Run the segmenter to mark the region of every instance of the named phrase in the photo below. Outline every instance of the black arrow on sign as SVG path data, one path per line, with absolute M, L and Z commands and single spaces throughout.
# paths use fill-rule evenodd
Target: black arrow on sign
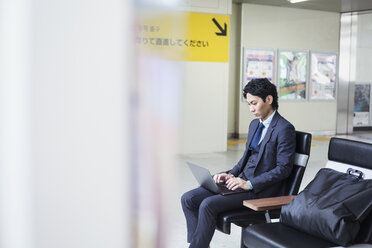
M 216 32 L 216 35 L 221 36 L 226 36 L 227 34 L 227 25 L 228 24 L 224 23 L 224 29 L 222 28 L 215 18 L 212 19 L 212 20 L 219 29 L 221 31 L 220 33 Z

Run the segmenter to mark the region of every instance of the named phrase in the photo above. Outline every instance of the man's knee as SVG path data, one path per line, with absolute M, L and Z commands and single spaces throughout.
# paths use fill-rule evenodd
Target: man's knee
M 183 194 L 181 198 L 181 203 L 183 207 L 185 207 L 190 208 L 192 205 L 192 195 L 188 192 L 187 192 Z
M 204 212 L 205 212 L 209 213 L 213 215 L 217 215 L 218 213 L 216 206 L 217 207 L 215 203 L 212 198 L 207 198 L 203 200 L 200 206 L 199 211 Z

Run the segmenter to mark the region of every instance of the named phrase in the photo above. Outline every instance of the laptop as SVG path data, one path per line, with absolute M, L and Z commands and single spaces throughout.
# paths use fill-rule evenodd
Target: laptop
M 228 189 L 225 183 L 222 183 L 216 184 L 211 174 L 208 169 L 202 167 L 189 162 L 186 162 L 197 181 L 198 181 L 199 185 L 214 193 L 219 194 L 226 195 L 244 192 L 246 191 L 240 188 L 233 190 Z

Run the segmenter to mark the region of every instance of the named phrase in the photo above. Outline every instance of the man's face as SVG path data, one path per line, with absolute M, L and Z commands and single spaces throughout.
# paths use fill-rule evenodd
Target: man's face
M 270 95 L 266 97 L 266 101 L 264 102 L 260 97 L 252 95 L 248 93 L 246 95 L 247 102 L 249 106 L 250 110 L 255 117 L 264 120 L 271 115 L 274 111 L 271 105 L 272 101 L 273 101 L 273 97 Z

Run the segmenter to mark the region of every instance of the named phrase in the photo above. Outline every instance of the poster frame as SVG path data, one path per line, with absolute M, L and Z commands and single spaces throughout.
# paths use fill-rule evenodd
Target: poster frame
M 371 126 L 371 114 L 372 92 L 372 83 L 370 82 L 357 82 L 353 85 L 354 91 L 353 89 L 354 94 L 353 101 L 353 128 L 360 128 L 367 127 Z M 369 87 L 369 102 L 366 103 L 367 106 L 368 104 L 368 112 L 366 111 L 355 111 L 355 101 L 356 101 L 355 97 L 357 90 L 356 91 L 357 85 L 368 85 Z M 360 125 L 357 124 L 356 121 L 357 116 L 361 114 L 363 114 L 367 115 L 368 119 L 368 123 L 363 123 Z M 365 90 L 361 91 L 364 92 L 365 92 Z
M 243 66 L 241 74 L 242 76 L 241 87 L 241 91 L 239 92 L 242 92 L 245 86 L 249 81 L 250 80 L 254 78 L 264 78 L 262 77 L 252 77 L 251 79 L 247 79 L 246 75 L 247 73 L 247 69 L 249 61 L 247 58 L 247 53 L 250 51 L 261 52 L 272 53 L 272 54 L 274 58 L 271 63 L 272 73 L 272 83 L 277 86 L 277 82 L 276 80 L 277 74 L 276 72 L 277 68 L 276 63 L 277 65 L 277 49 L 271 48 L 259 48 L 243 47 L 242 52 L 242 64 Z M 245 100 L 242 95 L 240 100 L 245 101 Z
M 309 93 L 308 95 L 309 89 L 309 69 L 310 65 L 309 60 L 309 55 L 310 51 L 309 50 L 291 49 L 280 49 L 278 50 L 277 59 L 277 83 L 278 97 L 279 101 L 286 101 L 290 102 L 297 101 L 307 101 L 309 98 Z M 301 99 L 291 99 L 281 98 L 280 93 L 280 74 L 283 69 L 283 68 L 280 63 L 280 57 L 282 53 L 289 53 L 287 52 L 294 53 L 304 53 L 306 62 L 306 64 L 303 69 L 305 73 L 305 97 Z
M 309 85 L 309 100 L 312 101 L 328 101 L 326 102 L 332 101 L 336 101 L 337 99 L 338 91 L 338 87 L 339 59 L 338 53 L 333 52 L 315 51 L 311 51 L 310 54 L 310 62 Z M 316 55 L 314 54 L 324 55 L 335 56 L 335 63 L 334 67 L 335 73 L 335 78 L 334 87 L 333 87 L 335 92 L 333 98 L 313 98 L 312 90 L 313 84 L 313 65 L 312 67 L 313 59 L 313 55 Z

